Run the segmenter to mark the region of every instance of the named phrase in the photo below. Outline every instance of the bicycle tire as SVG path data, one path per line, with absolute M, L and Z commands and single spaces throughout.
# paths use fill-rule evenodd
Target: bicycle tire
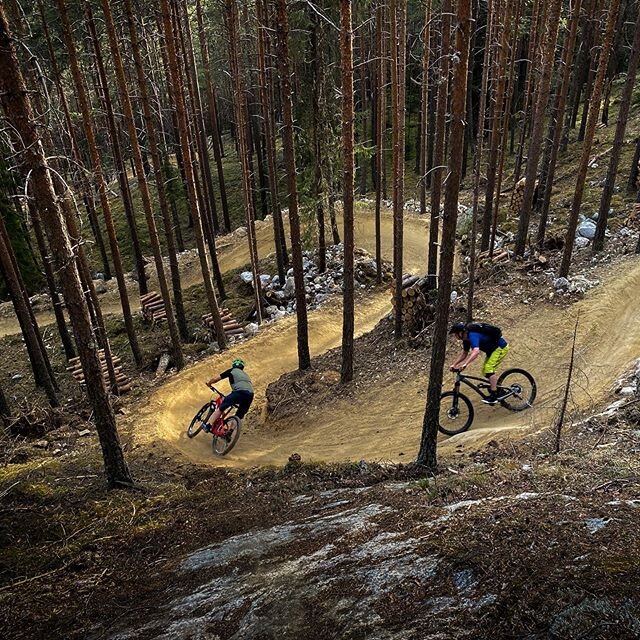
M 516 368 L 505 370 L 498 379 L 497 383 L 499 387 L 511 388 L 511 384 L 504 384 L 505 379 L 514 374 L 522 376 L 528 380 L 531 386 L 531 390 L 527 399 L 525 399 L 523 404 L 517 405 L 511 401 L 511 397 L 500 401 L 501 405 L 511 411 L 516 412 L 522 411 L 530 408 L 535 400 L 537 393 L 537 385 L 533 376 L 524 369 Z
M 187 429 L 187 436 L 191 438 L 195 437 L 202 429 L 202 425 L 204 420 L 208 419 L 209 415 L 203 418 L 207 412 L 210 408 L 210 403 L 206 403 L 206 404 L 202 406 L 200 410 L 196 413 Z
M 443 400 L 447 398 L 454 398 L 457 396 L 458 400 L 462 402 L 466 407 L 468 411 L 468 416 L 462 427 L 455 429 L 445 428 L 441 423 L 439 415 L 438 424 L 438 428 L 441 433 L 450 436 L 456 435 L 467 431 L 470 427 L 474 418 L 474 410 L 473 405 L 468 397 L 461 393 L 456 393 L 453 391 L 448 391 L 441 394 L 440 399 L 440 411 L 442 411 L 443 405 Z M 450 411 L 454 408 L 452 403 Z
M 220 457 L 227 455 L 235 446 L 240 436 L 241 426 L 241 422 L 239 418 L 234 415 L 225 419 L 224 424 L 230 431 L 229 437 L 225 436 L 225 437 L 215 435 L 213 436 L 212 445 L 213 453 Z M 219 449 L 218 445 L 222 445 Z

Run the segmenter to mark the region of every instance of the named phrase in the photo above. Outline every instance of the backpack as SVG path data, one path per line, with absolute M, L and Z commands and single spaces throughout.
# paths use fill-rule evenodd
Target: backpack
M 475 332 L 480 333 L 492 339 L 497 340 L 502 337 L 502 331 L 500 327 L 488 323 L 480 322 L 473 322 L 466 325 L 466 331 L 471 332 Z

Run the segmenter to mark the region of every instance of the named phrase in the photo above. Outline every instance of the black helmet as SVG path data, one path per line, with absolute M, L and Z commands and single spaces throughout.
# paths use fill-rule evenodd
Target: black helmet
M 449 334 L 450 335 L 464 332 L 466 328 L 466 323 L 461 321 L 453 324 L 450 329 Z

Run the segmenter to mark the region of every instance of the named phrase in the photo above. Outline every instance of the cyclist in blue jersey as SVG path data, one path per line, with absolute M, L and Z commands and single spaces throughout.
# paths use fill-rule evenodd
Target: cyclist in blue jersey
M 451 366 L 451 370 L 463 370 L 479 357 L 481 351 L 486 355 L 483 367 L 483 373 L 490 383 L 490 394 L 483 402 L 494 406 L 500 400 L 497 390 L 497 379 L 496 370 L 506 355 L 509 349 L 507 341 L 502 337 L 501 330 L 497 327 L 483 323 L 472 323 L 456 322 L 448 332 L 463 342 L 463 351 Z

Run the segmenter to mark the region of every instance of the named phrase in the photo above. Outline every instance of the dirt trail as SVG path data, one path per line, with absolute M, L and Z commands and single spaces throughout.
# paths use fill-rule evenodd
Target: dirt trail
M 426 222 L 417 216 L 407 215 L 405 219 L 405 245 L 404 256 L 406 271 L 424 272 L 426 265 Z M 219 258 L 220 268 L 224 272 L 242 267 L 250 262 L 246 240 L 231 235 L 222 238 L 219 242 Z M 357 246 L 365 249 L 375 256 L 375 217 L 372 212 L 358 209 L 355 222 L 355 234 Z M 275 251 L 272 225 L 258 220 L 256 233 L 259 257 L 265 257 Z M 392 261 L 392 238 L 393 220 L 389 211 L 383 213 L 381 221 L 383 258 Z M 202 281 L 201 273 L 195 256 L 193 262 L 182 266 L 182 287 L 187 288 Z M 101 306 L 104 314 L 121 314 L 121 309 L 115 284 L 112 289 L 101 297 Z M 20 328 L 16 318 L 12 316 L 0 319 L 0 337 L 20 333 Z M 51 311 L 36 312 L 37 321 L 41 327 L 55 323 L 55 317 Z M 130 289 L 131 310 L 136 311 L 140 308 L 136 285 L 132 282 Z M 153 290 L 158 288 L 155 270 L 150 266 L 149 279 L 149 289 Z M 341 229 L 342 222 L 339 216 L 339 224 Z
M 297 423 L 260 425 L 260 417 L 255 414 L 247 421 L 248 430 L 227 460 L 212 459 L 209 438 L 203 435 L 189 441 L 184 435 L 185 426 L 197 407 L 209 397 L 201 381 L 210 374 L 222 368 L 229 359 L 219 355 L 195 365 L 166 384 L 140 410 L 136 418 L 140 433 L 150 433 L 169 442 L 195 461 L 242 467 L 284 463 L 292 452 L 298 452 L 306 460 L 330 461 L 352 459 L 410 461 L 417 452 L 423 411 L 426 382 L 426 367 L 411 380 L 378 385 L 358 391 L 356 401 L 338 401 L 331 406 L 301 414 Z M 573 401 L 575 407 L 584 410 L 603 398 L 620 372 L 640 355 L 640 333 L 635 330 L 635 322 L 640 310 L 640 262 L 629 259 L 604 275 L 601 286 L 591 291 L 586 298 L 567 310 L 548 304 L 531 309 L 528 305 L 512 305 L 499 319 L 512 346 L 508 364 L 528 368 L 538 380 L 539 393 L 535 409 L 519 414 L 512 414 L 503 409 L 484 406 L 473 396 L 476 416 L 472 429 L 465 434 L 440 441 L 444 452 L 463 444 L 476 446 L 507 430 L 544 428 L 549 425 L 564 381 L 575 317 L 580 315 L 578 371 Z M 250 370 L 256 384 L 258 405 L 263 399 L 267 384 L 296 365 L 295 319 L 288 318 L 235 349 L 233 353 L 257 365 Z M 340 343 L 341 309 L 336 305 L 310 314 L 310 333 L 312 350 L 315 355 Z M 356 321 L 358 334 L 370 330 L 389 308 L 386 294 L 381 294 L 358 306 Z

